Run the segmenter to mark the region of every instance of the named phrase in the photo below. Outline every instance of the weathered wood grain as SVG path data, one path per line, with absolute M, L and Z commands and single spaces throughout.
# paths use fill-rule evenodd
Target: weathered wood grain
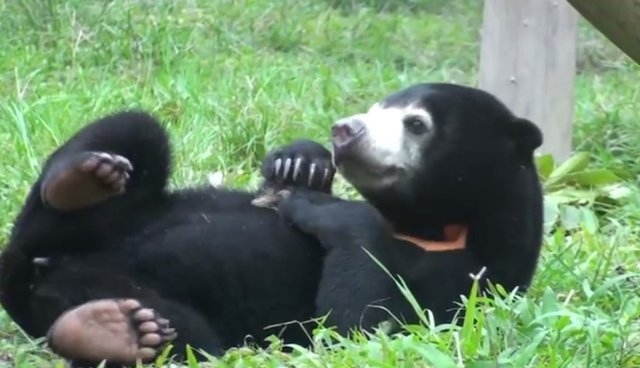
M 573 112 L 574 102 L 574 81 L 576 62 L 577 13 L 566 0 L 485 0 L 480 61 L 479 87 L 494 93 L 518 114 L 531 120 L 543 130 L 545 141 L 540 151 L 544 153 L 552 153 L 557 160 L 564 160 L 571 154 Z

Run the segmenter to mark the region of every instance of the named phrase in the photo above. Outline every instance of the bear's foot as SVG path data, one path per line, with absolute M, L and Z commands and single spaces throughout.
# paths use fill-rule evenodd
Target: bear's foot
M 124 193 L 126 184 L 129 178 L 129 173 L 134 169 L 129 161 L 124 157 L 103 152 L 84 152 L 79 155 L 53 166 L 43 182 L 41 189 L 41 197 L 46 206 L 62 211 L 70 211 L 79 209 L 99 203 L 113 196 Z
M 68 311 L 58 318 L 49 331 L 47 338 L 50 348 L 56 353 L 68 359 L 99 362 L 104 360 L 115 363 L 124 364 L 134 364 L 138 361 L 146 362 L 153 359 L 160 353 L 163 346 L 175 339 L 177 335 L 174 329 L 169 328 L 169 321 L 160 317 L 154 310 L 140 306 L 140 302 L 132 299 L 125 300 L 99 300 L 86 303 Z

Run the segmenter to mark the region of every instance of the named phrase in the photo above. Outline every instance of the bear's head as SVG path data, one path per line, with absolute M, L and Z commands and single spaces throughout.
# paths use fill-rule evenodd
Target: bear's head
M 542 134 L 536 125 L 525 119 L 517 117 L 494 96 L 479 89 L 444 83 L 426 83 L 412 86 L 391 95 L 376 103 L 365 113 L 354 115 L 337 121 L 332 128 L 333 160 L 340 173 L 372 204 L 377 207 L 386 218 L 396 225 L 410 230 L 423 224 L 471 223 L 493 207 L 499 207 L 511 202 L 526 201 L 528 196 L 537 196 L 539 191 L 533 158 L 533 151 L 542 144 Z

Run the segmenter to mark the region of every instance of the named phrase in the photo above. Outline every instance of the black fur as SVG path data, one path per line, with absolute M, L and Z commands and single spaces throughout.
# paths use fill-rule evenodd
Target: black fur
M 175 353 L 183 353 L 185 343 L 215 354 L 242 343 L 249 334 L 258 343 L 271 334 L 278 334 L 281 328 L 264 329 L 269 325 L 310 319 L 331 311 L 328 321 L 343 333 L 356 326 L 369 328 L 390 317 L 386 311 L 372 306 L 377 303 L 404 320 L 416 321 L 392 280 L 372 261 L 365 248 L 394 274 L 401 274 L 423 306 L 432 310 L 438 322 L 449 321 L 460 295 L 468 292 L 471 282 L 469 274 L 488 266 L 486 276 L 505 287 L 527 289 L 534 272 L 540 247 L 542 222 L 541 193 L 531 153 L 542 139 L 535 125 L 515 117 L 492 96 L 474 89 L 444 84 L 417 85 L 386 98 L 382 105 L 398 105 L 415 102 L 429 110 L 434 120 L 433 136 L 421 150 L 421 165 L 401 184 L 376 190 L 359 188 L 368 202 L 338 200 L 330 195 L 330 187 L 309 187 L 291 177 L 270 176 L 276 158 L 301 156 L 325 165 L 328 152 L 312 141 L 299 141 L 266 157 L 264 166 L 265 188 L 297 186 L 289 198 L 281 201 L 278 212 L 250 204 L 257 194 L 205 187 L 169 192 L 165 189 L 170 167 L 170 150 L 164 130 L 145 113 L 127 112 L 105 117 L 81 130 L 49 158 L 17 219 L 9 243 L 0 259 L 0 301 L 14 321 L 32 336 L 43 336 L 61 312 L 90 300 L 102 298 L 134 298 L 168 318 L 178 334 Z M 128 157 L 134 168 L 124 194 L 90 207 L 65 214 L 45 207 L 40 196 L 42 178 L 87 151 L 101 151 Z M 433 239 L 450 223 L 469 224 L 468 250 L 430 253 L 392 237 L 392 230 Z M 302 330 L 291 325 L 281 333 L 285 340 L 304 344 L 308 342 Z M 47 256 L 50 265 L 35 266 L 32 259 Z
M 68 213 L 61 213 L 44 206 L 40 197 L 41 179 L 36 182 L 16 223 L 8 245 L 0 260 L 0 300 L 11 317 L 29 334 L 42 337 L 62 311 L 90 300 L 104 298 L 135 298 L 168 318 L 179 334 L 175 344 L 177 352 L 184 352 L 185 343 L 216 353 L 243 342 L 248 333 L 258 342 L 280 329 L 264 330 L 265 326 L 297 319 L 304 320 L 313 314 L 313 300 L 320 274 L 322 251 L 312 239 L 294 230 L 273 211 L 252 206 L 253 194 L 208 188 L 191 189 L 170 193 L 165 190 L 169 167 L 169 149 L 164 130 L 150 117 L 144 113 L 126 112 L 107 117 L 87 126 L 52 155 L 45 165 L 41 177 L 88 151 L 111 152 L 129 158 L 134 167 L 125 194 L 89 208 Z M 37 257 L 49 258 L 48 266 L 34 266 L 31 261 Z M 291 338 L 297 341 L 303 336 L 293 332 Z
M 527 291 L 535 270 L 542 241 L 542 193 L 533 158 L 533 150 L 542 143 L 542 133 L 533 123 L 515 116 L 499 101 L 485 91 L 449 84 L 420 84 L 391 95 L 380 103 L 386 107 L 411 105 L 425 108 L 431 113 L 434 123 L 431 136 L 420 152 L 421 162 L 419 168 L 391 186 L 370 188 L 367 183 L 353 183 L 368 202 L 340 201 L 321 193 L 312 193 L 300 190 L 280 206 L 280 213 L 303 231 L 318 238 L 327 252 L 317 301 L 319 312 L 334 310 L 328 322 L 337 325 L 342 332 L 360 322 L 366 327 L 380 321 L 385 314 L 373 307 L 362 318 L 361 311 L 372 301 L 411 322 L 416 319 L 394 284 L 370 260 L 370 254 L 380 260 L 393 275 L 401 275 L 421 305 L 431 310 L 437 322 L 451 321 L 456 310 L 453 303 L 469 291 L 472 281 L 470 274 L 477 274 L 486 266 L 480 286 L 487 287 L 487 281 L 503 285 L 507 290 Z M 437 239 L 442 236 L 443 227 L 449 224 L 466 224 L 469 229 L 466 250 L 426 253 L 417 247 L 392 236 L 391 231 L 429 239 Z M 343 173 L 350 177 L 362 176 L 371 160 L 366 145 L 351 149 L 340 161 L 356 165 L 344 165 Z

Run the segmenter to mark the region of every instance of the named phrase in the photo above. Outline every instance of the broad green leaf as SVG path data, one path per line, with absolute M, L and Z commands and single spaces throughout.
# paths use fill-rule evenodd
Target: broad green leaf
M 547 287 L 544 292 L 542 302 L 542 312 L 545 314 L 552 313 L 558 311 L 558 305 L 555 292 L 549 287 Z
M 566 179 L 567 175 L 571 173 L 577 172 L 586 168 L 589 162 L 590 155 L 586 152 L 577 152 L 572 156 L 565 161 L 559 166 L 550 174 L 546 183 L 544 184 L 547 186 L 552 186 L 562 182 Z
M 588 208 L 582 207 L 580 209 L 580 218 L 583 226 L 589 233 L 594 234 L 596 233 L 599 227 L 599 223 L 598 218 L 594 212 L 594 211 Z
M 557 191 L 547 194 L 545 199 L 551 203 L 562 204 L 576 203 L 589 204 L 594 202 L 597 196 L 596 192 L 592 190 L 579 189 L 571 188 L 564 188 Z
M 544 230 L 546 234 L 551 231 L 555 225 L 558 219 L 560 211 L 558 204 L 548 201 L 544 201 Z
M 554 168 L 555 163 L 552 155 L 550 154 L 540 155 L 536 160 L 536 164 L 538 172 L 541 177 L 545 179 L 549 177 Z
M 594 169 L 590 170 L 586 170 L 574 173 L 567 175 L 566 180 L 582 185 L 591 186 L 598 186 L 612 184 L 620 180 L 614 173 L 606 169 Z
M 566 206 L 561 209 L 561 214 L 560 218 L 562 225 L 565 229 L 570 230 L 576 229 L 580 227 L 581 213 L 580 209 L 576 207 L 572 206 Z
M 632 192 L 630 188 L 621 184 L 616 184 L 614 185 L 610 185 L 603 189 L 607 192 L 608 197 L 614 200 L 618 200 L 629 196 Z

